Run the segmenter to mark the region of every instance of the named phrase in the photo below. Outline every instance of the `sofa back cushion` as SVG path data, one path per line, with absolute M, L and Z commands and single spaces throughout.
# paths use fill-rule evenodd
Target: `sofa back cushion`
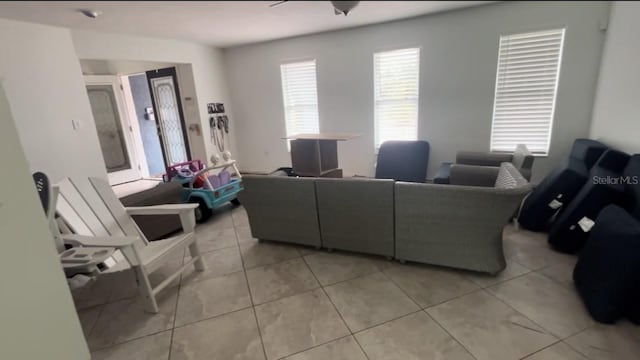
M 336 249 L 388 256 L 394 256 L 394 180 L 356 178 L 330 179 L 320 178 L 315 181 L 322 238 L 322 246 L 327 248 Z
M 314 180 L 313 178 L 299 178 L 279 176 L 247 175 L 242 177 L 244 188 L 238 195 L 247 212 L 253 237 L 260 239 L 282 241 L 307 245 L 317 246 L 321 245 Z
M 501 164 L 494 186 L 496 188 L 508 189 L 515 188 L 527 185 L 528 181 L 523 177 L 513 164 L 506 162 Z

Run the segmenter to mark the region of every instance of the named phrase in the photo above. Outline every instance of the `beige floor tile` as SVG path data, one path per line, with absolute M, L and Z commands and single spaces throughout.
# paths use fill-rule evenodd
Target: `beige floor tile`
M 194 360 L 198 359 L 217 360 L 264 360 L 264 354 L 253 310 L 246 309 L 174 329 L 171 353 L 171 360 Z
M 425 310 L 467 349 L 468 349 L 477 360 L 511 360 L 521 358 L 545 347 L 558 340 L 525 317 L 489 294 L 483 291 L 479 291 Z
M 97 321 L 88 339 L 88 345 L 91 350 L 97 350 L 106 347 L 170 329 L 173 325 L 177 298 L 177 286 L 160 292 L 157 297 L 158 301 L 159 311 L 156 315 L 144 311 L 144 306 L 143 299 L 139 297 L 123 300 L 108 304 L 104 308 Z
M 280 262 L 291 259 L 300 257 L 296 247 L 291 246 L 268 241 L 261 241 L 254 240 L 250 241 L 240 242 L 240 248 L 245 268 L 248 269 Z
M 379 260 L 353 254 L 339 253 L 318 252 L 314 254 L 306 256 L 304 259 L 318 280 L 323 286 L 365 275 L 371 274 L 380 271 L 380 267 L 378 266 Z
M 235 228 L 239 242 L 256 241 L 258 240 L 252 236 L 251 230 L 250 226 L 246 225 L 240 225 L 235 227 Z
M 393 265 L 383 272 L 423 308 L 437 304 L 479 289 L 479 286 L 464 277 L 461 272 L 454 270 L 440 267 L 411 264 Z
M 598 324 L 588 329 L 565 340 L 566 343 L 576 350 L 585 355 L 592 360 L 607 360 L 640 359 L 640 326 L 634 325 L 627 321 L 619 321 L 614 325 Z
M 301 258 L 298 258 L 274 264 L 251 269 L 246 271 L 253 301 L 254 304 L 259 304 L 296 294 L 319 287 L 320 286 L 307 266 Z
M 575 256 L 558 252 L 551 249 L 546 241 L 539 243 L 524 243 L 519 244 L 506 241 L 504 243 L 504 247 L 505 257 L 518 263 L 531 270 L 538 270 L 550 266 L 569 261 Z
M 94 307 L 90 308 L 81 310 L 78 311 L 78 316 L 86 339 L 88 337 L 98 318 L 104 306 L 104 305 Z
M 481 287 L 485 288 L 496 284 L 516 277 L 530 272 L 529 269 L 511 260 L 507 260 L 507 266 L 503 271 L 496 275 L 485 274 L 479 273 L 471 273 L 470 271 L 466 277 Z
M 248 216 L 245 210 L 243 209 L 235 209 L 232 213 L 232 215 L 233 223 L 235 227 L 242 226 L 249 226 Z
M 202 258 L 208 268 L 204 272 L 195 271 L 193 265 L 186 269 L 182 276 L 182 285 L 187 284 L 220 276 L 243 270 L 239 249 L 236 246 L 204 253 L 202 253 Z M 190 255 L 184 259 L 186 261 L 190 260 Z
M 80 288 L 72 290 L 71 292 L 74 303 L 77 310 L 82 310 L 108 303 L 113 291 L 115 284 L 120 282 L 114 279 L 122 277 L 118 274 L 104 274 L 96 279 L 96 280 Z
M 577 255 L 576 256 L 563 258 L 561 262 L 538 270 L 538 274 L 539 273 L 551 279 L 561 283 L 568 284 L 573 284 L 573 271 L 578 259 Z
M 367 276 L 339 283 L 325 288 L 326 291 L 352 332 L 356 332 L 402 316 L 418 310 L 420 308 L 394 284 L 381 273 L 376 273 Z
M 321 289 L 316 290 L 285 298 L 256 307 L 256 313 L 265 349 L 268 359 L 277 359 L 295 353 L 349 334 L 349 331 L 329 300 Z
M 222 207 L 214 210 L 212 216 L 204 223 L 197 225 L 197 228 L 206 227 L 213 227 L 221 229 L 224 228 L 233 228 L 233 222 L 232 217 L 230 211 L 232 207 L 226 206 Z
M 562 339 L 578 332 L 589 326 L 593 323 L 575 290 L 567 285 L 560 284 L 544 276 L 533 272 L 528 274 L 488 288 L 490 292 L 556 336 Z
M 355 335 L 360 344 L 370 360 L 410 360 L 433 359 L 460 360 L 474 360 L 472 356 L 453 338 L 449 335 L 434 321 L 424 312 L 420 311 L 361 332 Z
M 235 247 L 238 245 L 234 228 L 233 227 L 229 228 L 220 229 L 209 227 L 204 227 L 197 230 L 195 234 L 199 248 L 202 253 L 231 247 Z
M 180 287 L 175 326 L 181 326 L 185 324 L 209 318 L 230 312 L 246 308 L 251 306 L 251 301 L 245 277 L 243 271 L 197 282 Z
M 313 246 L 300 245 L 296 245 L 296 247 L 300 255 L 304 257 L 304 256 L 325 252 L 326 250 L 327 249 L 323 249 L 317 248 Z
M 527 360 L 588 360 L 583 355 L 577 352 L 572 349 L 567 345 L 561 342 L 555 344 L 532 355 L 525 358 Z
M 135 340 L 100 350 L 92 353 L 92 360 L 149 360 L 168 359 L 171 342 L 171 331 L 164 332 L 148 336 Z
M 311 349 L 285 358 L 287 360 L 368 360 L 352 336 L 348 336 Z

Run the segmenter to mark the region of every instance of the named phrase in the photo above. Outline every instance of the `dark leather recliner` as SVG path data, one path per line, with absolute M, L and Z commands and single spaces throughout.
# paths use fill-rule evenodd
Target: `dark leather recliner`
M 550 173 L 532 192 L 526 199 L 520 211 L 518 222 L 522 228 L 533 231 L 542 231 L 547 230 L 549 222 L 563 204 L 568 204 L 575 196 L 588 179 L 589 171 L 598 159 L 607 148 L 607 146 L 597 141 L 589 139 L 575 139 L 569 158 L 559 167 Z
M 424 183 L 426 179 L 430 147 L 428 141 L 416 140 L 418 141 L 386 141 L 380 146 L 377 159 L 375 178 L 382 179 L 393 179 L 397 181 Z
M 557 250 L 568 253 L 574 253 L 582 249 L 588 237 L 590 228 L 585 224 L 585 229 L 578 223 L 582 220 L 595 220 L 598 214 L 605 206 L 618 202 L 624 191 L 624 185 L 620 178 L 631 156 L 623 152 L 609 149 L 603 154 L 590 171 L 588 179 L 575 197 L 567 206 L 562 208 L 550 229 L 548 240 L 551 246 Z
M 635 154 L 629 161 L 623 175 L 625 191 L 619 205 L 608 205 L 598 215 L 590 235 L 581 253 L 573 273 L 574 283 L 589 312 L 596 321 L 607 323 L 612 323 L 624 316 L 640 325 L 640 159 L 640 154 Z

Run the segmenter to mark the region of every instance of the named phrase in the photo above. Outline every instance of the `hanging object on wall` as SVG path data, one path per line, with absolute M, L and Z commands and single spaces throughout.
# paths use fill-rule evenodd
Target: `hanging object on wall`
M 223 103 L 207 103 L 207 111 L 209 115 L 210 134 L 212 142 L 216 145 L 220 153 L 225 153 L 225 134 L 229 134 L 229 120 L 228 115 L 224 114 L 225 110 Z

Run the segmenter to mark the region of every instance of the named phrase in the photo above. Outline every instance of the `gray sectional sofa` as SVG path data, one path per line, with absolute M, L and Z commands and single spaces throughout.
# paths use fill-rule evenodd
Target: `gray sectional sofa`
M 502 230 L 515 213 L 522 199 L 530 190 L 530 186 L 511 163 L 503 162 L 490 187 L 445 185 L 398 182 L 391 180 L 360 178 L 331 179 L 249 175 L 243 177 L 245 190 L 238 195 L 247 211 L 253 237 L 260 239 L 271 240 L 394 257 L 398 259 L 491 273 L 497 273 L 506 266 L 502 249 Z M 481 185 L 486 183 L 486 177 L 482 177 Z

